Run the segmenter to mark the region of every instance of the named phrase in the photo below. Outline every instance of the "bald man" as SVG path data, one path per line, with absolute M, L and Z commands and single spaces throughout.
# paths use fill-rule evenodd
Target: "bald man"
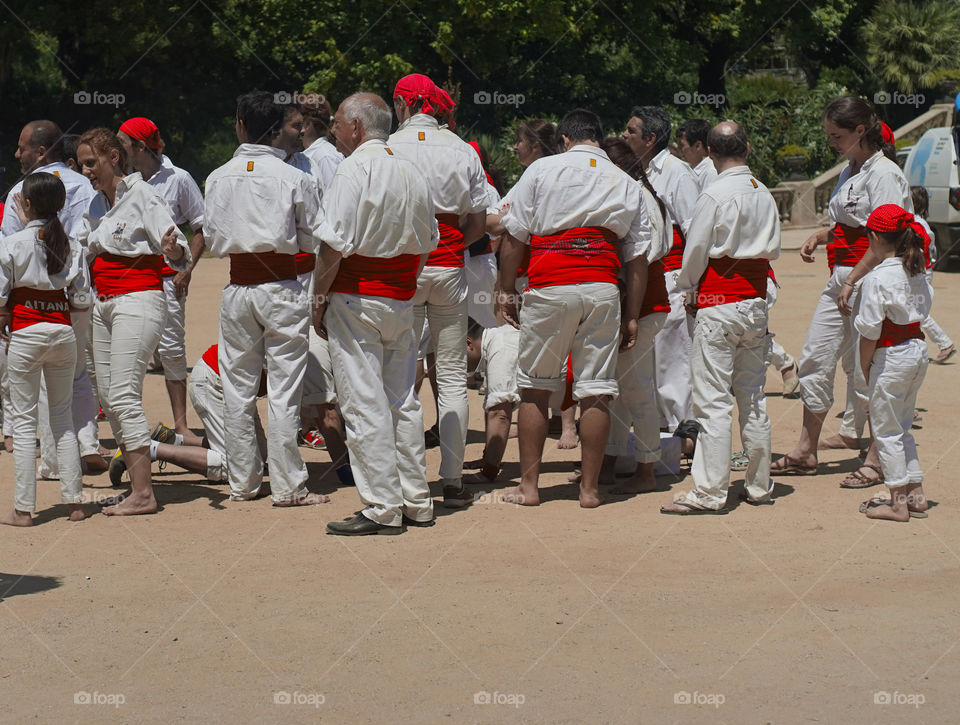
M 752 505 L 773 504 L 770 474 L 770 424 L 766 409 L 764 391 L 767 318 L 766 288 L 770 264 L 780 253 L 780 225 L 776 204 L 767 188 L 753 176 L 747 165 L 749 146 L 745 129 L 729 120 L 714 127 L 708 135 L 708 149 L 719 176 L 698 198 L 690 224 L 677 285 L 686 296 L 687 308 L 695 317 L 691 356 L 692 402 L 695 418 L 701 430 L 692 465 L 693 490 L 660 509 L 663 514 L 683 515 L 727 513 L 726 503 L 729 480 L 734 397 L 739 411 L 741 436 L 749 462 L 745 475 L 744 501 Z

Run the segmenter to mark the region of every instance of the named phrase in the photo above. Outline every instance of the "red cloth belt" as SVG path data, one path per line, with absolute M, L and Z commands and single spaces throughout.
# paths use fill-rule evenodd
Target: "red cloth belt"
M 314 253 L 304 252 L 299 252 L 295 254 L 295 264 L 297 276 L 310 272 L 315 270 L 316 256 Z
M 673 226 L 673 243 L 670 249 L 663 258 L 664 268 L 666 272 L 675 271 L 681 269 L 685 244 L 685 238 L 679 226 L 675 223 Z
M 161 271 L 165 259 L 160 255 L 143 255 L 134 257 L 103 253 L 96 257 L 91 268 L 92 282 L 100 299 L 108 299 L 135 292 L 151 290 L 163 290 Z
M 595 282 L 618 283 L 620 260 L 614 243 L 617 237 L 612 231 L 602 227 L 576 227 L 550 235 L 532 235 L 530 241 L 530 260 L 528 266 L 529 288 L 533 289 L 552 286 Z
M 166 278 L 177 274 L 177 271 L 165 264 L 161 268 L 160 272 L 162 277 Z
M 832 241 L 827 245 L 828 265 L 831 273 L 836 266 L 856 266 L 869 248 L 869 239 L 865 226 L 854 227 L 837 223 L 832 230 Z
M 765 298 L 769 266 L 769 259 L 736 259 L 728 257 L 710 259 L 707 269 L 702 277 L 698 288 L 697 305 L 699 309 L 756 298 Z
M 230 254 L 230 284 L 241 285 L 253 285 L 284 280 L 297 280 L 297 275 L 295 255 L 291 254 L 283 254 L 272 252 Z
M 355 254 L 342 259 L 337 275 L 329 292 L 359 294 L 403 300 L 410 300 L 417 290 L 417 274 L 420 256 L 413 254 L 405 254 L 390 258 L 369 257 Z
M 664 264 L 662 260 L 658 260 L 649 264 L 648 268 L 647 283 L 640 313 L 641 318 L 654 313 L 663 312 L 670 313 L 669 299 L 666 287 Z
M 886 318 L 883 321 L 879 338 L 876 345 L 879 348 L 894 346 L 906 342 L 911 339 L 917 339 L 924 340 L 925 336 L 921 330 L 921 323 L 897 324 Z
M 201 359 L 210 367 L 212 371 L 219 375 L 218 345 L 214 344 L 207 349 L 203 354 Z
M 71 325 L 70 309 L 65 290 L 44 290 L 27 287 L 16 287 L 12 291 L 8 301 L 8 306 L 12 311 L 11 330 L 15 331 L 42 322 L 58 324 Z
M 443 213 L 436 215 L 440 234 L 440 239 L 437 248 L 431 252 L 427 259 L 426 266 L 450 267 L 464 267 L 464 237 L 458 227 L 460 218 L 455 214 Z

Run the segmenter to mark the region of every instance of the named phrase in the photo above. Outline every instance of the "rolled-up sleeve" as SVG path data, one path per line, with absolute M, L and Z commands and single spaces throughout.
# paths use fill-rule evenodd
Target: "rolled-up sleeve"
M 874 340 L 879 339 L 885 314 L 882 296 L 882 289 L 877 280 L 872 275 L 868 275 L 861 284 L 859 308 L 854 324 L 860 335 L 867 339 Z

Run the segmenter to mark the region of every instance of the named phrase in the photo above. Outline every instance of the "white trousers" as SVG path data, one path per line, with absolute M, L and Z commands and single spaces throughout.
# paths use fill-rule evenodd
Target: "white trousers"
M 71 413 L 77 347 L 73 329 L 66 324 L 40 323 L 12 332 L 8 353 L 8 361 L 14 444 L 15 484 L 15 509 L 32 513 L 36 508 L 36 474 L 35 443 L 38 419 L 37 414 L 42 372 L 47 387 L 50 424 L 61 466 L 60 477 L 62 502 L 75 504 L 82 502 L 82 483 L 79 452 Z
M 100 403 L 110 423 L 115 439 L 127 451 L 149 446 L 150 432 L 142 403 L 142 388 L 148 362 L 158 342 L 165 315 L 165 304 L 162 291 L 149 289 L 95 302 L 92 318 L 93 349 Z
M 422 409 L 414 388 L 416 360 L 416 338 L 413 328 L 413 306 L 411 302 L 378 297 L 336 293 L 331 296 L 325 319 L 328 331 L 333 368 L 344 421 L 351 468 L 367 519 L 389 526 L 401 526 L 403 514 L 417 521 L 433 520 L 433 503 L 427 483 Z
M 219 360 L 223 393 L 225 419 L 231 422 L 231 435 L 225 437 L 224 448 L 229 461 L 229 480 L 232 500 L 252 499 L 258 495 L 262 483 L 263 459 L 257 443 L 255 420 L 257 393 L 263 368 L 267 370 L 268 422 L 268 454 L 272 499 L 278 503 L 288 502 L 306 494 L 307 471 L 297 444 L 297 432 L 308 346 L 307 340 L 308 316 L 304 304 L 304 292 L 298 280 L 286 280 L 253 285 L 227 285 L 222 294 L 220 315 Z
M 654 463 L 660 458 L 660 418 L 656 397 L 656 364 L 654 340 L 666 317 L 666 313 L 653 313 L 639 319 L 637 343 L 631 350 L 619 351 L 617 362 L 617 377 L 620 394 L 610 405 L 610 433 L 605 454 L 612 456 L 625 456 L 628 452 L 629 428 L 633 426 L 636 438 L 635 459 L 637 463 Z
M 484 410 L 488 410 L 498 405 L 509 403 L 515 406 L 520 400 L 517 378 L 520 331 L 508 323 L 497 327 L 488 328 L 483 331 L 482 344 L 482 354 L 486 373 L 485 377 L 486 393 L 484 400 Z
M 414 319 L 414 341 L 421 339 L 424 320 L 428 318 L 436 360 L 435 364 L 438 393 L 438 415 L 441 458 L 439 476 L 444 479 L 461 479 L 469 413 L 466 382 L 467 285 L 463 268 L 426 266 L 421 272 L 416 293 L 412 300 Z
M 693 384 L 692 393 L 694 414 L 700 427 L 691 472 L 695 488 L 685 495 L 689 503 L 711 509 L 720 509 L 725 505 L 729 483 L 734 399 L 739 412 L 739 424 L 745 452 L 750 461 L 744 475 L 746 492 L 753 501 L 770 494 L 771 425 L 767 414 L 764 391 L 766 332 L 768 318 L 766 301 L 759 298 L 700 309 L 697 314 L 693 340 L 691 364 Z
M 494 310 L 494 292 L 497 279 L 497 266 L 496 257 L 494 253 L 472 256 L 467 253 L 465 263 L 465 272 L 468 289 L 468 315 L 486 329 L 497 327 L 497 322 Z
M 311 324 L 308 333 L 308 356 L 303 388 L 302 405 L 307 406 L 326 404 L 337 404 L 337 398 L 328 341 L 318 335 Z
M 876 349 L 871 363 L 869 387 L 869 409 L 871 429 L 875 440 L 885 483 L 890 488 L 923 481 L 923 474 L 919 464 L 915 441 L 911 431 L 917 394 L 925 376 L 928 364 L 926 342 L 914 339 L 899 345 Z
M 166 315 L 157 351 L 162 364 L 165 379 L 172 381 L 184 381 L 187 377 L 187 367 L 185 345 L 185 317 L 186 295 L 178 299 L 174 282 L 174 275 L 163 277 L 163 289 L 166 308 Z
M 676 287 L 676 272 L 667 272 L 665 279 L 671 309 L 655 339 L 656 379 L 660 414 L 664 426 L 672 432 L 681 421 L 692 418 L 690 358 L 693 320 L 684 307 L 684 296 Z
M 947 334 L 937 323 L 932 316 L 928 316 L 922 323 L 921 328 L 925 335 L 930 338 L 940 351 L 953 346 L 953 342 Z M 933 271 L 929 268 L 926 272 L 927 281 L 932 285 L 933 281 Z
M 769 363 L 773 365 L 776 370 L 781 372 L 786 369 L 793 367 L 796 361 L 783 347 L 780 343 L 776 341 L 774 333 L 768 332 L 768 341 Z M 768 313 L 777 302 L 779 290 L 776 284 L 772 279 L 768 277 L 767 282 L 767 297 Z

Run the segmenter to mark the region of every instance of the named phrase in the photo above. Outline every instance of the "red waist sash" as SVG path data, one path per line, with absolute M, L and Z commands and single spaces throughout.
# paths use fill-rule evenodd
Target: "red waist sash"
M 213 372 L 219 375 L 218 345 L 214 344 L 207 349 L 203 354 L 201 359 L 210 367 Z
M 417 288 L 417 274 L 420 256 L 413 254 L 405 254 L 390 258 L 369 257 L 355 254 L 342 259 L 337 275 L 331 287 L 330 292 L 368 295 L 409 301 L 414 295 Z
M 882 324 L 880 337 L 877 341 L 877 348 L 894 346 L 906 342 L 911 339 L 917 339 L 924 340 L 925 336 L 921 330 L 921 323 L 919 322 L 902 325 L 893 322 L 886 317 Z
M 314 271 L 315 267 L 316 257 L 315 253 L 303 252 L 299 252 L 295 254 L 295 264 L 297 276 Z
M 662 260 L 658 260 L 649 264 L 648 268 L 647 283 L 639 317 L 661 312 L 669 313 L 671 308 L 666 287 L 664 264 Z
M 862 258 L 869 247 L 869 238 L 865 227 L 854 227 L 837 223 L 832 230 L 832 241 L 827 245 L 828 265 L 831 273 L 836 266 L 855 266 Z
M 676 224 L 673 225 L 673 244 L 663 259 L 664 267 L 665 271 L 669 272 L 678 270 L 682 265 L 683 256 L 685 244 L 685 238 L 679 226 Z
M 42 322 L 58 324 L 71 325 L 70 309 L 65 290 L 44 290 L 27 287 L 17 287 L 12 290 L 8 303 L 12 311 L 11 330 L 15 331 Z
M 769 259 L 736 259 L 728 257 L 710 259 L 708 267 L 700 281 L 697 298 L 697 308 L 703 308 L 756 298 L 765 298 L 769 266 Z
M 276 281 L 297 279 L 295 254 L 283 254 L 272 252 L 230 254 L 230 284 L 241 285 L 253 285 Z
M 428 257 L 426 266 L 453 267 L 464 267 L 464 237 L 458 228 L 459 218 L 456 214 L 443 213 L 436 215 L 440 234 L 438 246 Z
M 108 299 L 135 292 L 151 290 L 162 290 L 161 269 L 165 261 L 161 255 L 144 255 L 133 257 L 104 253 L 96 257 L 91 268 L 92 282 L 100 299 Z
M 604 227 L 577 227 L 546 236 L 532 235 L 530 241 L 530 260 L 528 266 L 529 287 L 533 289 L 552 286 L 596 282 L 617 284 L 620 261 L 615 245 L 616 235 Z

